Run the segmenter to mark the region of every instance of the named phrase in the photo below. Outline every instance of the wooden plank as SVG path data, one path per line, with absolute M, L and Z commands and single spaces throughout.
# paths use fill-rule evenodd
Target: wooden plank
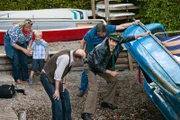
M 124 58 L 118 58 L 116 62 L 116 64 L 128 64 L 128 58 L 126 57 Z
M 105 17 L 107 24 L 110 24 L 110 17 L 109 4 L 109 0 L 104 0 L 105 6 Z
M 76 23 L 76 26 L 79 27 L 94 26 L 96 25 L 96 23 Z
M 133 71 L 133 65 L 132 58 L 129 52 L 128 51 L 128 55 L 129 67 L 130 71 Z
M 122 51 L 119 55 L 118 57 L 121 57 L 119 58 L 123 57 L 127 57 L 128 55 L 127 51 Z
M 118 17 L 111 17 L 110 20 L 121 20 L 128 19 L 137 18 L 137 16 L 135 14 L 134 16 L 130 16 Z
M 92 11 L 93 19 L 97 19 L 96 18 L 95 5 L 95 0 L 91 0 L 91 5 Z

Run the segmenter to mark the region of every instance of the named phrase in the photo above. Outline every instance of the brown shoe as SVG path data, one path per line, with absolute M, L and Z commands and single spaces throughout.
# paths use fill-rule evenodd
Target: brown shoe
M 80 92 L 76 95 L 79 97 L 83 97 L 84 96 L 84 92 Z

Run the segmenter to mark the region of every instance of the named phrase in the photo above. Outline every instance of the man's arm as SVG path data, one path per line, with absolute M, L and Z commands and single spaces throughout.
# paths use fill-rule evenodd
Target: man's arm
M 119 44 L 128 42 L 138 39 L 140 37 L 144 37 L 149 35 L 150 33 L 150 31 L 146 31 L 148 32 L 142 34 L 131 36 L 129 36 L 125 38 L 123 38 L 122 42 L 119 42 L 121 43 Z
M 135 22 L 127 23 L 119 25 L 116 26 L 116 30 L 121 30 L 125 29 L 134 24 L 138 24 L 136 23 L 140 22 L 140 20 L 136 20 Z
M 140 37 L 144 37 L 150 35 L 150 33 L 152 32 L 148 31 L 147 32 L 142 34 L 136 35 L 135 34 L 135 39 L 136 39 Z
M 16 44 L 13 45 L 14 48 L 23 52 L 27 55 L 30 55 L 30 51 Z
M 83 38 L 80 43 L 80 49 L 84 49 L 85 47 L 86 42 L 84 38 Z
M 60 56 L 59 56 L 56 62 L 57 66 L 57 67 L 54 74 L 55 84 L 55 91 L 53 95 L 54 100 L 55 99 L 59 99 L 60 95 L 59 90 L 60 86 L 59 85 L 62 80 L 62 76 L 67 65 L 68 65 L 69 61 L 69 56 L 67 55 L 62 55 Z

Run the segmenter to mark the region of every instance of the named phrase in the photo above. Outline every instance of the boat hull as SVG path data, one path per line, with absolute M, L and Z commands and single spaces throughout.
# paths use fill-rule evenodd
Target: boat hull
M 43 39 L 48 42 L 57 42 L 66 41 L 81 40 L 84 36 L 88 30 L 92 29 L 90 27 L 88 28 L 84 28 L 68 29 L 55 30 L 51 30 L 47 31 L 49 30 L 43 31 L 42 29 L 43 35 Z M 4 43 L 4 36 L 6 31 L 0 31 L 0 44 L 3 45 Z
M 35 19 L 37 20 L 32 20 L 33 22 L 32 30 L 39 30 L 43 32 L 43 39 L 48 42 L 55 42 L 66 41 L 81 40 L 88 31 L 97 24 L 100 23 L 106 24 L 104 20 L 100 19 L 95 19 L 97 20 L 92 19 L 84 20 L 71 20 L 53 19 Z M 0 29 L 1 27 L 0 34 L 0 43 L 1 45 L 4 44 L 4 36 L 6 31 L 11 28 L 16 24 L 18 24 L 22 22 L 24 20 L 0 20 Z

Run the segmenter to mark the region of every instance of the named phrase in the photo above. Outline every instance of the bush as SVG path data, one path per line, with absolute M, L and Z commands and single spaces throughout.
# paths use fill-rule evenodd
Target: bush
M 137 4 L 140 6 L 139 13 L 140 18 L 142 18 L 141 21 L 145 23 L 155 23 L 157 22 L 163 24 L 165 26 L 166 30 L 180 30 L 180 2 L 177 1 L 179 0 L 137 0 L 136 3 Z

